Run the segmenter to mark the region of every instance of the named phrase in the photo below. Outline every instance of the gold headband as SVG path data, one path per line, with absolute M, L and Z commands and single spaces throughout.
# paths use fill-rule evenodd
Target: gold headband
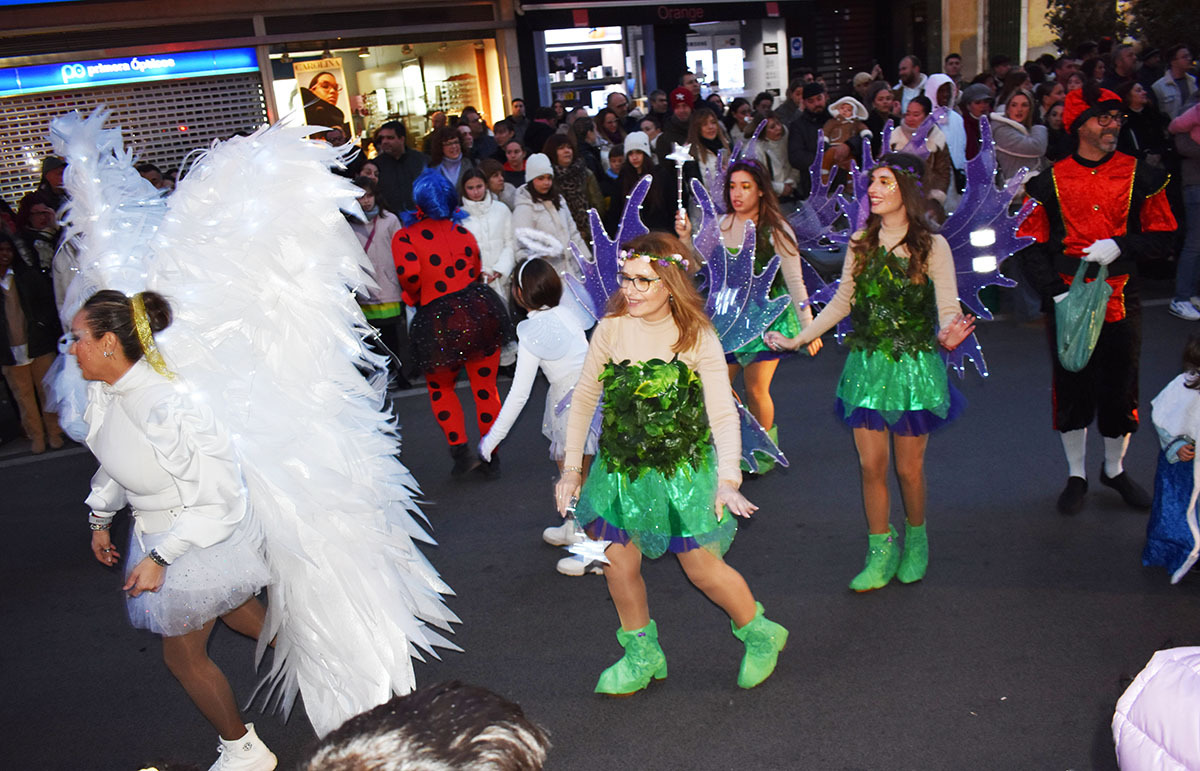
M 142 293 L 137 293 L 131 298 L 133 313 L 133 318 L 139 341 L 145 358 L 155 371 L 168 379 L 175 379 L 175 374 L 169 370 L 155 342 L 147 314 Z

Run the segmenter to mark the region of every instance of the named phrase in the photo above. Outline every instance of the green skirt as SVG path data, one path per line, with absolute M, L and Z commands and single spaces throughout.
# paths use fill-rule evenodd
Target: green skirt
M 614 472 L 607 454 L 601 449 L 582 489 L 576 512 L 576 520 L 593 537 L 622 544 L 633 543 L 645 557 L 656 558 L 667 552 L 679 553 L 702 547 L 721 557 L 733 542 L 737 527 L 734 515 L 727 510 L 719 522 L 715 516 L 714 507 L 718 481 L 713 448 L 709 446 L 700 464 L 696 467 L 681 465 L 669 477 L 656 470 L 643 470 L 633 482 L 627 474 Z

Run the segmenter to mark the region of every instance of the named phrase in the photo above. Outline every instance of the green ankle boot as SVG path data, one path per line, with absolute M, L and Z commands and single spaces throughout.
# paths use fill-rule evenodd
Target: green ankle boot
M 921 580 L 926 573 L 928 562 L 928 543 L 925 523 L 919 526 L 912 526 L 906 520 L 905 527 L 906 533 L 903 548 L 903 554 L 896 575 L 897 579 L 902 583 L 908 584 Z
M 738 680 L 739 688 L 750 689 L 761 683 L 771 675 L 776 665 L 778 654 L 785 647 L 789 634 L 786 628 L 766 618 L 762 604 L 756 603 L 757 612 L 754 618 L 740 629 L 731 621 L 733 635 L 744 643 L 746 651 L 740 665 Z
M 869 548 L 864 564 L 864 569 L 850 582 L 849 587 L 856 592 L 866 592 L 884 587 L 895 576 L 900 558 L 900 550 L 897 541 L 897 531 L 889 524 L 889 532 L 884 534 L 869 534 Z
M 667 665 L 664 652 L 659 645 L 656 623 L 652 620 L 639 630 L 627 631 L 622 628 L 617 629 L 618 642 L 627 650 L 620 660 L 602 672 L 594 692 L 618 696 L 630 695 L 647 687 L 652 678 L 660 680 L 667 677 Z

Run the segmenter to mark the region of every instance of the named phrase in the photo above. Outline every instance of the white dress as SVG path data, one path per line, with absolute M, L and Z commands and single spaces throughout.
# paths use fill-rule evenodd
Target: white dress
M 543 434 L 550 442 L 551 459 L 560 460 L 564 457 L 569 402 L 560 407 L 577 383 L 588 349 L 588 341 L 579 319 L 565 304 L 548 309 L 531 311 L 527 319 L 518 325 L 518 354 L 513 382 L 493 426 L 480 443 L 481 454 L 488 460 L 495 448 L 505 437 L 525 406 L 539 369 L 545 374 L 549 382 L 542 427 Z M 586 454 L 595 454 L 597 437 L 594 433 L 588 437 Z
M 93 477 L 91 494 L 87 498 L 94 522 L 109 520 L 126 504 L 131 508 L 134 521 L 126 563 L 126 576 L 153 548 L 169 563 L 161 590 L 126 599 L 132 625 L 166 636 L 177 636 L 199 628 L 208 621 L 240 606 L 268 583 L 270 573 L 263 556 L 262 539 L 247 507 L 243 481 L 229 438 L 218 428 L 211 413 L 140 359 L 116 384 L 92 383 L 86 417 L 89 428 L 85 443 L 102 465 Z

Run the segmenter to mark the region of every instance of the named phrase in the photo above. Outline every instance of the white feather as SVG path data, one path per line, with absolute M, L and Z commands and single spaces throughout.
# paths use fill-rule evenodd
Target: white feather
M 273 664 L 261 687 L 266 699 L 287 712 L 300 692 L 315 731 L 322 736 L 348 718 L 416 687 L 411 660 L 438 647 L 458 649 L 439 633 L 458 620 L 442 601 L 451 591 L 415 544 L 434 543 L 417 521 L 417 483 L 398 459 L 400 434 L 385 404 L 385 362 L 363 343 L 369 330 L 350 289 L 366 281 L 368 260 L 340 210 L 357 211 L 358 188 L 328 171 L 337 162 L 339 150 L 304 137 L 312 128 L 277 125 L 215 145 L 195 162 L 174 192 L 152 240 L 142 285 L 168 296 L 176 313 L 172 325 L 156 337 L 168 364 L 193 393 L 206 399 L 230 432 L 239 453 L 252 507 L 264 530 L 273 577 L 266 626 L 259 643 L 259 656 L 274 638 Z M 92 229 L 82 222 L 79 226 L 91 240 Z M 87 211 L 106 209 L 89 200 Z M 98 190 L 101 199 L 119 192 Z

